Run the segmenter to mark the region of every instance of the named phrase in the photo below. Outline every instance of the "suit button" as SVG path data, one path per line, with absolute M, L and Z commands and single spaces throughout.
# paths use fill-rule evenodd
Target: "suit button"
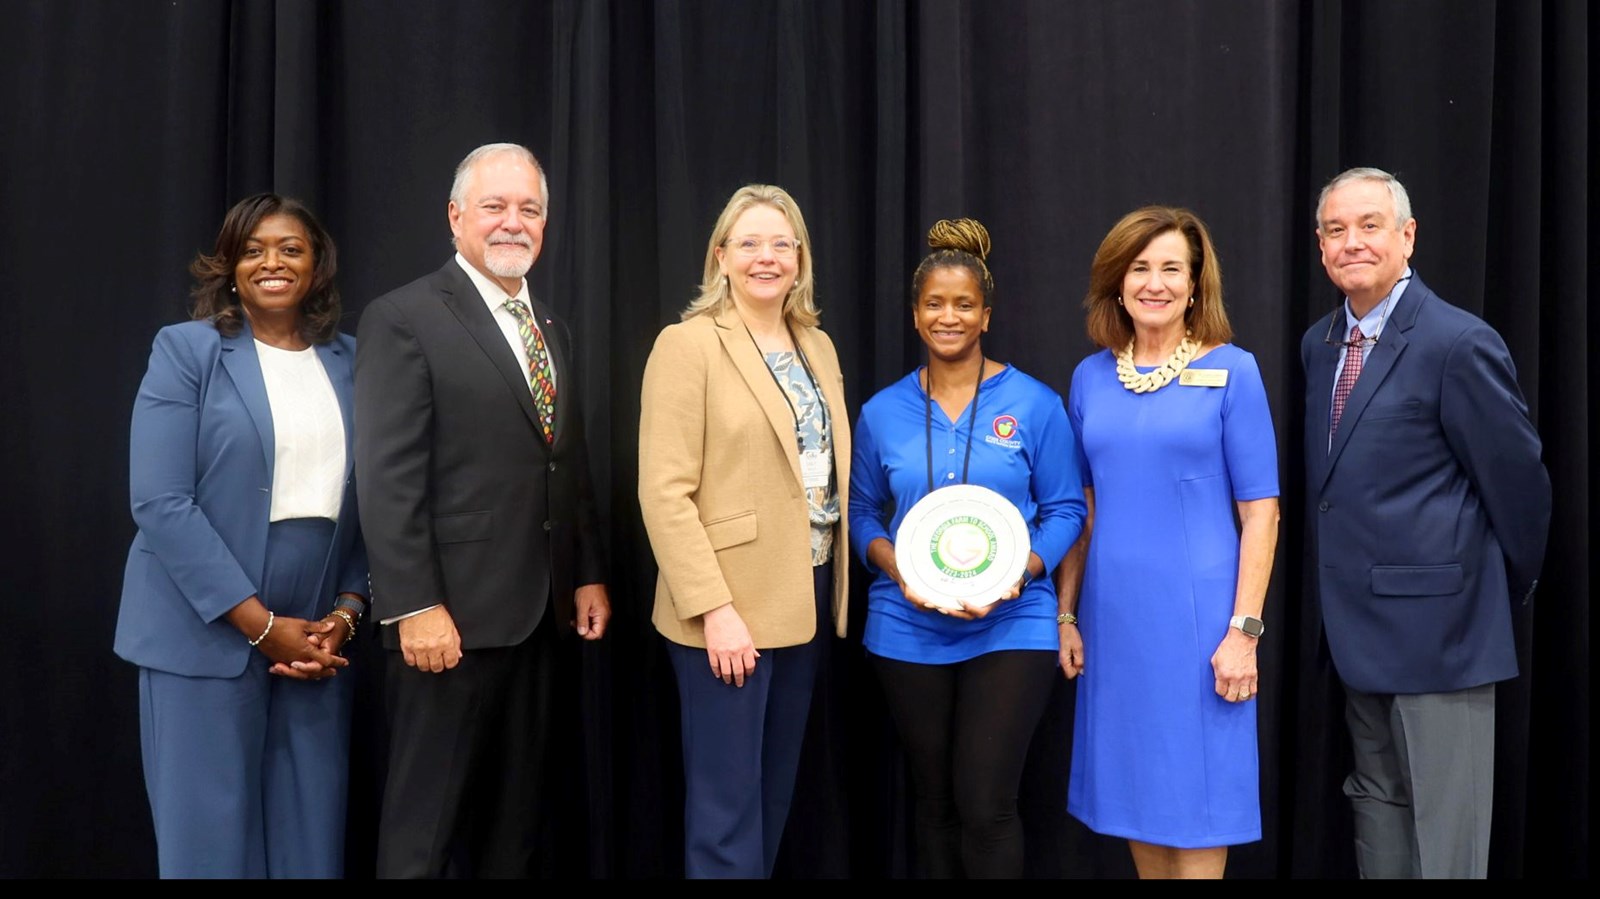
M 552 521 L 546 520 L 543 524 L 543 530 L 547 531 L 547 532 L 551 530 L 553 525 Z
M 1321 512 L 1327 512 L 1329 509 L 1329 503 L 1325 501 L 1321 501 L 1318 506 L 1318 510 Z
M 548 464 L 548 471 L 552 472 L 556 471 L 557 465 L 554 461 Z

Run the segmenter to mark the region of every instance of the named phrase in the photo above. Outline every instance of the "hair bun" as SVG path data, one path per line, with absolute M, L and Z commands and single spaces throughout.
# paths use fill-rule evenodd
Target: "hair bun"
M 953 220 L 938 220 L 929 230 L 927 238 L 928 245 L 936 250 L 957 250 L 969 253 L 985 261 L 991 249 L 990 236 L 986 228 L 977 220 L 969 218 L 962 218 Z

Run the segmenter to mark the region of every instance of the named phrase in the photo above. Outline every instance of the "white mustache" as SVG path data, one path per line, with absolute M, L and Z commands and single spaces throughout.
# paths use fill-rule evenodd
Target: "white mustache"
M 513 245 L 532 250 L 532 240 L 525 235 L 517 235 L 497 239 L 489 241 L 489 246 L 498 246 Z

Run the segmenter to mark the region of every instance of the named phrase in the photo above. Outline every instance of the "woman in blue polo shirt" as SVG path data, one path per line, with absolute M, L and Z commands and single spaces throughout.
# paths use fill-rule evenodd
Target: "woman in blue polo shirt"
M 991 244 L 985 227 L 972 219 L 936 222 L 927 239 L 933 250 L 918 266 L 912 281 L 913 324 L 929 350 L 928 364 L 877 393 L 862 409 L 856 432 L 848 516 L 852 546 L 873 574 L 864 639 L 904 746 L 914 783 L 916 872 L 922 877 L 1020 877 L 1023 872 L 1023 839 L 1016 798 L 1030 740 L 1052 690 L 1058 658 L 1057 599 L 1049 575 L 1079 535 L 1085 513 L 1074 435 L 1059 394 L 1015 368 L 985 357 L 981 343 L 992 313 L 993 280 L 985 261 Z M 1028 526 L 1032 549 L 1024 575 L 997 602 L 950 609 L 909 592 L 896 564 L 893 540 L 905 512 L 934 489 L 957 484 L 981 484 L 1014 503 Z

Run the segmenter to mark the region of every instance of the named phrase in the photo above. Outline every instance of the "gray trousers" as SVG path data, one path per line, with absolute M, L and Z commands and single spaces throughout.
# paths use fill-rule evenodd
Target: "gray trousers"
M 1358 868 L 1362 878 L 1486 878 L 1493 800 L 1494 716 L 1494 684 L 1454 692 L 1429 694 L 1366 694 L 1347 689 L 1346 717 L 1354 747 L 1354 768 L 1342 787 L 1352 804 Z

